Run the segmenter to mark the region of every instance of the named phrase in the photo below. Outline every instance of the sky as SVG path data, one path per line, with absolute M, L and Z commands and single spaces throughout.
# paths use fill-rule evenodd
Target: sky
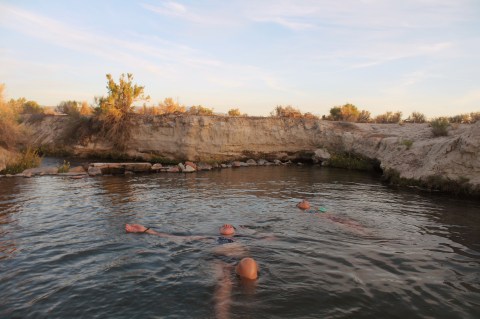
M 55 106 L 66 100 L 94 102 L 94 96 L 106 96 L 107 72 L 117 80 L 123 72 L 133 74 L 134 82 L 145 87 L 145 93 L 150 96 L 149 105 L 156 105 L 169 96 L 186 106 L 203 105 L 221 114 L 236 107 L 243 113 L 260 116 L 268 115 L 279 105 L 290 106 L 318 115 L 328 114 L 332 107 L 350 103 L 375 115 L 400 110 L 405 118 L 414 111 L 424 113 L 428 118 L 480 111 L 480 0 L 214 0 L 180 1 L 142 0 L 136 1 L 100 0 L 0 0 L 0 83 L 6 84 L 6 98 L 24 97 L 46 106 Z

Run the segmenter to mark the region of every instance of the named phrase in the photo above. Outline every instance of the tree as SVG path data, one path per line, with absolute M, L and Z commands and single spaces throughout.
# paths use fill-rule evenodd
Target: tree
M 360 113 L 355 105 L 348 103 L 347 103 L 340 108 L 341 116 L 342 120 L 345 121 L 352 122 L 356 122 Z
M 85 101 L 83 101 L 80 108 L 80 115 L 85 116 L 90 116 L 93 112 L 92 107 Z
M 134 102 L 144 100 L 148 100 L 150 96 L 144 96 L 144 87 L 132 83 L 133 78 L 133 74 L 127 74 L 127 79 L 123 73 L 120 77 L 118 84 L 114 81 L 111 75 L 106 75 L 108 81 L 107 85 L 108 95 L 105 97 L 101 97 L 95 99 L 98 104 L 98 113 L 96 118 L 100 123 L 100 133 L 116 147 L 122 151 L 125 150 L 127 143 L 131 136 L 132 125 L 130 118 L 134 111 Z
M 31 114 L 39 114 L 43 113 L 43 110 L 41 106 L 35 101 L 28 101 L 24 103 L 22 109 L 22 113 Z
M 334 121 L 340 121 L 342 119 L 342 115 L 341 108 L 337 106 L 336 107 L 332 107 L 330 110 L 330 116 L 326 119 L 330 119 Z
M 133 77 L 129 72 L 126 79 L 124 73 L 120 76 L 118 85 L 112 78 L 111 74 L 106 75 L 108 82 L 107 87 L 108 91 L 108 95 L 99 99 L 100 112 L 105 113 L 111 113 L 111 115 L 120 116 L 131 113 L 133 113 L 134 109 L 133 103 L 142 100 L 148 100 L 150 96 L 144 96 L 144 86 L 139 86 L 136 84 L 132 85 Z
M 80 103 L 76 101 L 72 101 L 68 100 L 70 101 L 63 101 L 56 107 L 56 111 L 62 113 L 72 116 L 78 116 L 80 113 Z

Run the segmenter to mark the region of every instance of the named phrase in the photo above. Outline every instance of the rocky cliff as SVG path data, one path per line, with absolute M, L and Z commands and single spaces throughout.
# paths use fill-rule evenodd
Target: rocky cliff
M 329 155 L 347 153 L 378 160 L 382 169 L 398 179 L 414 181 L 455 181 L 474 190 L 480 190 L 480 122 L 470 125 L 458 125 L 450 128 L 448 137 L 434 137 L 428 124 L 366 124 L 290 118 L 182 116 L 167 116 L 145 117 L 138 116 L 133 119 L 132 137 L 128 143 L 126 153 L 131 158 L 149 160 L 161 158 L 173 160 L 210 161 L 224 162 L 239 159 L 255 158 L 305 160 L 318 159 L 327 163 Z M 47 145 L 69 149 L 76 155 L 84 157 L 116 152 L 108 142 L 92 136 L 75 145 L 67 145 L 61 142 L 61 138 L 72 124 L 68 117 L 48 116 L 41 120 L 27 125 L 32 133 L 32 140 L 38 145 Z

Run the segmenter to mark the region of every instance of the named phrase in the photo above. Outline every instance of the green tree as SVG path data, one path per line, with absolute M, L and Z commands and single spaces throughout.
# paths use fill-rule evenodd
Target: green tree
M 24 103 L 22 109 L 22 113 L 31 114 L 39 114 L 43 113 L 43 108 L 35 101 L 28 101 Z
M 131 120 L 131 116 L 134 112 L 134 103 L 138 101 L 148 100 L 149 96 L 144 96 L 144 87 L 132 83 L 133 79 L 133 75 L 128 73 L 126 78 L 124 73 L 121 75 L 117 84 L 110 74 L 106 74 L 108 95 L 105 97 L 96 98 L 98 105 L 98 113 L 96 118 L 100 123 L 100 133 L 108 140 L 112 142 L 115 147 L 122 151 L 125 150 L 127 144 L 131 136 L 132 125 Z
M 56 111 L 62 113 L 72 116 L 79 116 L 80 114 L 80 103 L 76 101 L 72 101 L 68 100 L 70 101 L 63 101 L 59 103 L 56 108 Z
M 330 110 L 330 116 L 326 118 L 334 121 L 338 121 L 342 120 L 342 116 L 341 107 L 335 106 L 337 107 L 332 107 Z

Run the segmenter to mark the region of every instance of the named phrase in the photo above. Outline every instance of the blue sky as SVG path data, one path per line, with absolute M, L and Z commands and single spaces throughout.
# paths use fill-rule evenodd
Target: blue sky
M 144 86 L 152 105 L 170 96 L 187 106 L 200 104 L 221 113 L 235 107 L 250 115 L 267 115 L 278 105 L 290 105 L 318 115 L 327 114 L 331 107 L 351 103 L 376 115 L 389 111 L 402 111 L 405 118 L 415 110 L 430 117 L 480 111 L 480 0 L 317 0 L 313 1 L 261 0 L 162 1 L 158 0 L 122 1 L 0 0 L 0 81 L 6 84 L 6 98 L 24 97 L 52 107 L 64 100 L 85 100 L 92 103 L 95 96 L 106 95 L 106 73 L 111 73 L 117 80 L 121 73 L 133 73 L 135 82 Z

